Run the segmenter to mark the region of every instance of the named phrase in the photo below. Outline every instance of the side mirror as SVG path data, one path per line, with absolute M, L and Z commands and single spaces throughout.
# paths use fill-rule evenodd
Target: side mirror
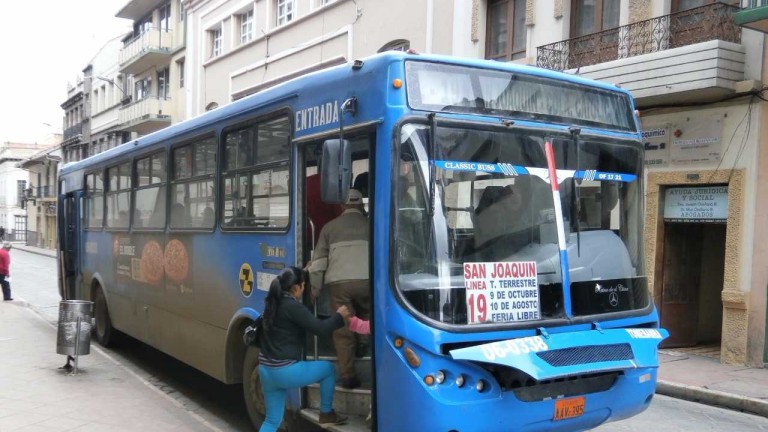
M 342 204 L 346 202 L 351 181 L 352 166 L 351 157 L 351 147 L 349 141 L 341 139 L 333 139 L 324 141 L 321 160 L 321 200 L 326 203 L 335 204 Z

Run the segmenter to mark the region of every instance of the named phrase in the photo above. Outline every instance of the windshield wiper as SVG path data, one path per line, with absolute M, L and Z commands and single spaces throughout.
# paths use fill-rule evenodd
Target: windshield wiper
M 430 131 L 427 146 L 427 155 L 429 166 L 429 209 L 428 214 L 431 218 L 434 214 L 435 200 L 435 184 L 436 182 L 435 177 L 436 173 L 434 160 L 435 156 L 436 128 L 436 119 L 435 113 L 428 114 Z
M 477 113 L 490 114 L 497 111 L 491 108 L 487 108 L 487 103 L 482 97 L 478 97 L 471 101 L 465 98 L 457 104 L 452 104 L 444 106 L 440 111 L 449 111 L 469 113 Z
M 575 206 L 572 202 L 572 207 L 575 211 L 575 221 L 577 241 L 577 255 L 580 256 L 580 215 L 581 211 L 580 206 L 581 202 L 580 197 L 580 186 L 581 180 L 576 179 L 574 175 L 572 183 L 574 190 L 572 194 L 575 200 Z M 576 172 L 578 172 L 580 167 L 580 141 L 579 137 L 580 133 L 580 128 L 574 127 L 570 127 L 569 129 L 571 136 L 576 148 Z

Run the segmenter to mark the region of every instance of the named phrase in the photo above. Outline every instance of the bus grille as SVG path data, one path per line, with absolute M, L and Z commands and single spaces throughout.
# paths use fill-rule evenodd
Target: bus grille
M 538 356 L 552 366 L 558 367 L 609 361 L 628 360 L 634 358 L 630 344 L 626 343 L 602 345 L 596 345 L 559 349 L 537 353 Z

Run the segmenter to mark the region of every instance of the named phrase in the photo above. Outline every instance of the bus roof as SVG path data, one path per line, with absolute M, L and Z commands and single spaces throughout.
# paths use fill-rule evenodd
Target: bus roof
M 66 164 L 59 171 L 63 175 L 119 159 L 140 149 L 144 149 L 180 136 L 188 136 L 209 126 L 238 116 L 282 103 L 300 95 L 303 89 L 312 88 L 340 88 L 337 95 L 349 90 L 349 78 L 353 76 L 353 61 L 344 64 L 313 72 L 295 78 L 197 116 L 128 142 L 80 161 Z M 409 60 L 439 63 L 505 71 L 558 80 L 605 90 L 619 92 L 631 96 L 629 92 L 613 85 L 569 74 L 526 65 L 478 59 L 426 54 L 413 54 L 396 51 L 389 51 L 361 59 L 364 69 L 385 73 L 390 64 Z M 330 95 L 314 92 L 318 102 Z

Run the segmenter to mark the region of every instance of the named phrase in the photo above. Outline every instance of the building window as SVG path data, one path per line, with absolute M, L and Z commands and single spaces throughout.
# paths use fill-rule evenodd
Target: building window
M 151 77 L 144 77 L 146 78 L 136 80 L 134 87 L 134 97 L 135 101 L 138 101 L 144 99 L 150 95 L 151 87 Z
M 152 27 L 152 13 L 142 19 L 135 22 L 134 25 L 134 29 L 133 33 L 134 37 L 139 36 L 150 31 Z M 130 40 L 126 42 L 130 44 Z
M 169 67 L 157 72 L 158 86 L 158 93 L 157 95 L 159 99 L 170 99 L 170 91 L 169 86 L 170 82 L 170 78 Z
M 167 31 L 171 29 L 171 6 L 169 2 L 159 8 L 160 18 L 160 29 Z
M 573 0 L 571 10 L 571 38 L 595 33 L 619 27 L 620 11 L 620 6 L 621 0 Z
M 222 52 L 222 28 L 216 28 L 218 29 L 213 29 L 209 31 L 211 43 L 211 57 L 215 57 L 219 56 Z
M 277 0 L 277 25 L 279 26 L 288 23 L 294 19 L 294 13 L 295 9 L 294 0 Z
M 254 10 L 252 9 L 244 13 L 239 15 L 240 21 L 240 43 L 243 44 L 248 42 L 252 40 L 253 38 Z
M 527 30 L 525 24 L 526 0 L 493 0 L 488 3 L 486 58 L 495 60 L 506 61 L 526 58 Z
M 177 61 L 177 65 L 179 80 L 179 88 L 183 88 L 184 86 L 184 70 L 185 62 L 182 58 L 182 60 Z
M 410 47 L 410 41 L 403 39 L 397 39 L 399 40 L 394 40 L 388 43 L 378 50 L 379 53 L 387 51 L 401 51 L 406 52 Z
M 335 2 L 337 0 L 318 0 L 318 6 L 324 6 L 331 3 Z

